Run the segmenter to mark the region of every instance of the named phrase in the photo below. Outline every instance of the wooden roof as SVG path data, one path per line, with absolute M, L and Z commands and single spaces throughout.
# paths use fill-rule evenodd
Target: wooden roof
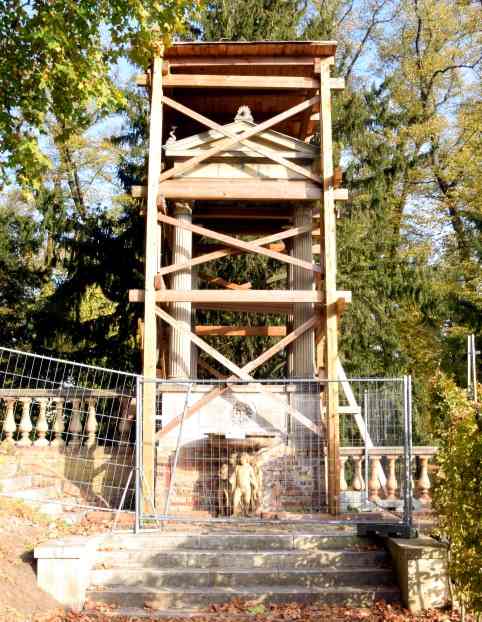
M 223 41 L 219 42 L 177 42 L 164 51 L 164 93 L 179 102 L 223 125 L 232 121 L 240 105 L 249 105 L 256 123 L 260 122 L 299 103 L 316 92 L 319 82 L 319 74 L 316 67 L 318 59 L 334 56 L 336 49 L 336 41 L 278 41 L 236 42 Z M 317 129 L 317 121 L 310 121 L 311 114 L 317 112 L 316 107 L 281 123 L 276 130 L 303 140 Z M 182 115 L 166 107 L 164 115 L 164 136 L 168 136 L 171 126 L 177 126 L 177 136 L 181 139 L 205 128 Z M 258 76 L 269 78 L 254 85 Z M 253 76 L 251 85 L 248 76 Z M 245 80 L 235 76 L 246 76 Z M 291 85 L 283 87 L 291 80 Z
M 197 57 L 207 57 L 260 56 L 273 56 L 296 57 L 304 56 L 315 58 L 331 56 L 335 54 L 337 41 L 251 41 L 247 42 L 235 41 L 220 41 L 218 42 L 183 42 L 175 43 L 164 51 L 164 58 L 169 60 L 192 56 Z

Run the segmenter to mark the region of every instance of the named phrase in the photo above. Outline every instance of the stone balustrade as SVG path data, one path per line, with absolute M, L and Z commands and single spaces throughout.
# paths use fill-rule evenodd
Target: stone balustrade
M 366 494 L 369 501 L 376 502 L 383 502 L 385 506 L 398 501 L 402 498 L 402 483 L 404 475 L 403 458 L 404 451 L 403 447 L 382 447 L 370 448 L 367 453 L 364 447 L 341 447 L 340 452 L 340 489 L 341 493 L 357 492 Z M 411 467 L 412 479 L 412 488 L 414 495 L 422 504 L 429 504 L 431 500 L 430 492 L 431 486 L 429 462 L 437 452 L 437 448 L 429 446 L 420 446 L 412 448 L 412 463 Z M 365 461 L 368 453 L 368 470 Z M 368 481 L 364 482 L 368 473 Z
M 117 396 L 111 392 L 104 392 L 100 395 L 90 391 L 85 391 L 78 395 L 72 391 L 63 395 L 55 395 L 53 391 L 43 390 L 19 390 L 2 390 L 0 397 L 0 429 L 2 446 L 14 446 L 20 448 L 52 448 L 72 450 L 110 444 L 128 444 L 132 426 L 135 419 L 135 400 Z

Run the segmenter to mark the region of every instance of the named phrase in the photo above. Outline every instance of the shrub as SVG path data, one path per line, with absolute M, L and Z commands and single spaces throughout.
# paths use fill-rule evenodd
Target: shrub
M 454 381 L 440 373 L 433 382 L 432 391 L 433 406 L 432 415 L 432 426 L 439 445 L 437 460 L 439 469 L 433 492 L 433 506 L 439 517 L 439 531 L 442 538 L 447 541 L 449 548 L 449 571 L 455 598 L 463 611 L 472 611 L 480 616 L 482 612 L 482 417 L 478 405 L 468 399 L 465 390 L 457 387 Z

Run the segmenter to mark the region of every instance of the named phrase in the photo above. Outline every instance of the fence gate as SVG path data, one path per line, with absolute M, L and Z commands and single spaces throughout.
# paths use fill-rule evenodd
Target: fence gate
M 155 519 L 206 520 L 319 519 L 327 510 L 327 457 L 323 397 L 328 383 L 312 380 L 227 381 L 201 380 L 172 381 L 139 379 L 140 384 L 155 382 L 157 398 L 155 473 L 155 493 L 141 504 L 141 525 Z M 408 524 L 411 516 L 410 467 L 410 378 L 396 379 L 345 379 L 337 381 L 340 407 L 340 473 L 339 520 L 353 520 L 355 513 L 360 519 Z M 139 457 L 142 458 L 142 427 L 138 426 Z
M 101 509 L 121 507 L 135 510 L 135 413 L 136 375 L 0 347 L 0 430 L 1 434 L 0 457 L 0 494 L 20 498 L 32 498 L 55 503 Z

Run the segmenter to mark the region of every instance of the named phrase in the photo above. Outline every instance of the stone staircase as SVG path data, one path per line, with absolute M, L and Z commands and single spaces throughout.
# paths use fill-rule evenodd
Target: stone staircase
M 0 494 L 11 500 L 21 501 L 42 514 L 56 518 L 63 518 L 72 522 L 80 521 L 85 512 L 76 506 L 76 499 L 66 493 L 64 483 L 57 477 L 38 474 L 24 474 L 18 465 L 9 465 L 8 473 L 0 473 Z
M 206 528 L 201 533 L 169 532 L 163 531 L 139 534 L 115 534 L 104 537 L 97 547 L 86 600 L 116 605 L 118 614 L 142 617 L 157 611 L 158 616 L 201 611 L 214 604 L 226 603 L 235 597 L 247 601 L 252 605 L 289 602 L 337 604 L 364 606 L 379 600 L 398 602 L 400 597 L 388 556 L 384 549 L 366 538 L 359 538 L 353 529 L 342 530 L 299 525 L 274 529 L 254 525 L 248 531 L 234 530 L 225 524 L 224 529 Z

